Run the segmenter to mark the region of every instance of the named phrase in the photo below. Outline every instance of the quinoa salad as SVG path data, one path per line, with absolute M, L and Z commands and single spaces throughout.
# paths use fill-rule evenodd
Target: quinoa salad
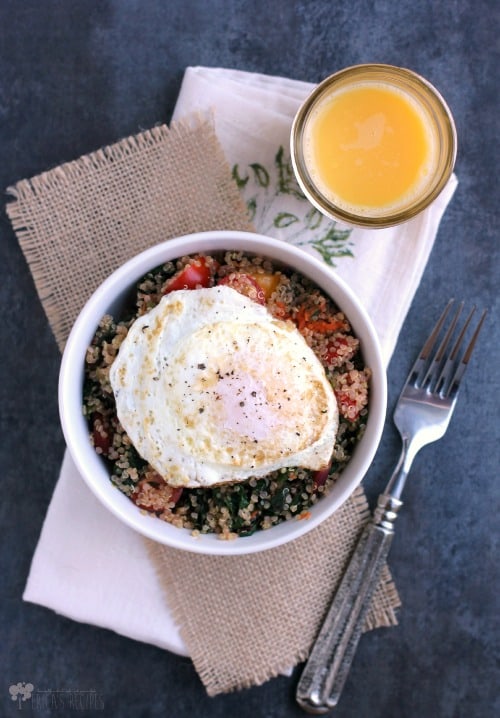
M 225 251 L 206 255 L 190 255 L 167 263 L 150 271 L 137 283 L 128 307 L 117 318 L 107 315 L 102 318 L 86 354 L 83 396 L 83 411 L 88 423 L 90 439 L 96 451 L 107 464 L 111 482 L 144 512 L 180 528 L 187 528 L 195 535 L 213 532 L 223 539 L 247 536 L 290 519 L 308 519 L 310 507 L 327 494 L 351 458 L 354 449 L 364 432 L 368 415 L 370 370 L 364 363 L 359 344 L 346 317 L 319 287 L 296 271 L 285 268 L 264 258 L 240 252 Z M 330 464 L 323 469 L 315 471 L 299 467 L 282 468 L 263 477 L 199 488 L 171 487 L 138 453 L 118 419 L 115 399 L 109 378 L 110 368 L 129 329 L 137 318 L 143 316 L 159 303 L 165 294 L 181 289 L 198 289 L 225 284 L 267 308 L 273 317 L 293 323 L 320 361 L 334 392 L 339 412 L 339 424 Z

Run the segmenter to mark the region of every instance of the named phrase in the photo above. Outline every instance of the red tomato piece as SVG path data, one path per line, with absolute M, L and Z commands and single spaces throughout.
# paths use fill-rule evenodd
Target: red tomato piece
M 104 421 L 103 416 L 99 413 L 94 413 L 92 416 L 92 441 L 94 446 L 98 453 L 106 457 L 112 444 L 112 433 L 111 429 Z
M 342 376 L 336 388 L 334 385 L 334 391 L 337 401 L 340 414 L 346 419 L 350 421 L 356 421 L 358 418 L 362 409 L 367 405 L 368 393 L 368 378 L 365 372 L 353 369 Z
M 143 479 L 138 483 L 136 492 L 131 496 L 138 507 L 148 511 L 161 512 L 172 505 L 175 505 L 179 500 L 183 491 L 183 487 L 172 487 L 165 483 L 164 479 L 154 471 L 153 473 L 148 474 L 148 478 Z
M 250 274 L 237 272 L 233 272 L 220 280 L 217 284 L 221 285 L 228 286 L 237 291 L 241 294 L 248 297 L 257 303 L 262 305 L 266 304 L 265 294 L 262 288 L 256 280 Z
M 329 366 L 338 363 L 342 363 L 351 359 L 356 354 L 358 347 L 358 343 L 354 340 L 343 334 L 337 334 L 327 345 L 324 357 L 325 363 Z
M 316 487 L 323 486 L 328 478 L 331 468 L 331 463 L 325 467 L 314 472 L 313 475 L 313 480 Z
M 357 400 L 349 395 L 349 393 L 345 391 L 335 391 L 335 394 L 337 401 L 340 414 L 347 420 L 354 421 L 358 418 L 360 411 Z
M 184 289 L 195 289 L 199 287 L 205 288 L 210 286 L 212 275 L 212 271 L 205 257 L 201 256 L 192 261 L 176 274 L 167 281 L 164 288 L 164 294 L 168 293 L 172 291 Z
M 329 362 L 333 361 L 335 359 L 339 356 L 340 350 L 347 346 L 347 339 L 345 335 L 336 336 L 334 341 L 328 343 L 327 347 L 326 358 Z

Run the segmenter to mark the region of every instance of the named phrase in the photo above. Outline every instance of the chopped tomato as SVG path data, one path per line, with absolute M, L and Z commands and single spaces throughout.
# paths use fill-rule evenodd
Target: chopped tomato
M 148 511 L 161 512 L 175 504 L 179 501 L 183 491 L 183 487 L 172 487 L 168 485 L 160 475 L 155 472 L 151 472 L 147 478 L 143 479 L 138 483 L 137 488 L 132 498 L 138 507 Z
M 351 359 L 355 355 L 358 348 L 358 342 L 351 337 L 343 334 L 337 334 L 332 340 L 327 342 L 326 351 L 323 357 L 326 364 L 330 366 L 337 363 L 343 363 Z
M 105 422 L 102 414 L 96 412 L 92 416 L 92 441 L 94 446 L 98 453 L 106 457 L 112 444 L 112 430 Z
M 323 486 L 328 478 L 331 468 L 331 464 L 328 464 L 327 466 L 314 472 L 313 475 L 313 480 L 316 487 Z
M 210 286 L 212 275 L 212 270 L 205 257 L 201 256 L 193 260 L 165 283 L 164 292 L 165 294 L 175 290 L 186 289 L 195 289 L 199 287 L 205 288 Z
M 368 397 L 368 376 L 366 372 L 353 369 L 340 377 L 337 383 L 337 388 L 334 384 L 334 392 L 338 403 L 339 413 L 346 419 L 350 421 L 356 421 L 358 418 L 362 409 L 367 405 Z
M 280 281 L 280 273 L 258 272 L 250 272 L 251 275 L 262 289 L 264 293 L 266 300 L 268 300 L 276 289 Z
M 358 418 L 360 411 L 357 405 L 357 400 L 351 396 L 347 391 L 335 391 L 335 395 L 337 400 L 339 411 L 342 416 L 350 421 L 354 421 Z
M 228 286 L 237 291 L 241 294 L 248 297 L 257 303 L 262 305 L 266 305 L 266 298 L 263 290 L 253 276 L 247 273 L 233 272 L 220 280 L 219 285 Z

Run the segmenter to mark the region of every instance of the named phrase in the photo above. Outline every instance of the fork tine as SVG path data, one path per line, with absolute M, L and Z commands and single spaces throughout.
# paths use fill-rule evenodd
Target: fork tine
M 478 337 L 484 322 L 488 311 L 484 309 L 477 326 L 451 381 L 445 395 L 449 397 L 452 393 L 457 393 L 462 378 L 468 365 Z M 475 311 L 475 306 L 471 312 L 465 325 L 453 349 L 450 359 L 453 361 L 456 357 L 468 326 Z
M 416 384 L 419 384 L 426 374 L 428 358 L 435 344 L 453 303 L 455 299 L 451 299 L 448 303 L 444 310 L 423 346 L 421 351 L 410 372 L 407 382 L 408 383 L 412 381 Z
M 442 391 L 446 397 L 449 393 L 451 386 L 450 377 L 452 376 L 455 365 L 455 361 L 466 332 L 476 310 L 474 305 L 455 343 L 451 352 L 446 359 L 439 377 L 436 384 L 436 392 Z M 444 389 L 448 385 L 448 390 Z
M 460 362 L 457 367 L 457 357 L 464 341 L 465 336 L 476 310 L 475 305 L 471 310 L 450 353 L 445 357 L 446 351 L 456 329 L 465 302 L 460 303 L 443 338 L 435 351 L 438 339 L 455 300 L 450 299 L 423 347 L 410 373 L 407 383 L 413 382 L 415 387 L 427 387 L 435 393 L 439 393 L 443 396 L 449 396 L 458 390 L 458 386 L 465 371 L 486 316 L 487 310 L 483 312 L 473 336 L 468 345 Z
M 423 387 L 428 383 L 430 389 L 433 382 L 438 374 L 444 355 L 452 336 L 463 308 L 465 302 L 461 302 L 459 305 L 454 317 L 451 322 L 434 356 L 430 362 L 427 371 L 421 384 Z M 451 308 L 454 300 L 450 300 L 446 308 Z M 439 378 L 435 384 L 435 390 L 436 390 L 440 382 Z

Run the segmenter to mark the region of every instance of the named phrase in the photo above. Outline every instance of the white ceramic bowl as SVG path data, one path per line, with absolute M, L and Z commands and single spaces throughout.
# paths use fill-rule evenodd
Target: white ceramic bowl
M 386 411 L 386 375 L 377 338 L 369 317 L 349 287 L 327 266 L 304 252 L 282 241 L 251 233 L 232 231 L 217 231 L 190 235 L 169 240 L 143 252 L 123 265 L 102 283 L 83 308 L 72 329 L 64 351 L 59 378 L 59 407 L 62 426 L 67 446 L 83 478 L 96 496 L 113 514 L 132 528 L 153 540 L 179 549 L 208 554 L 231 555 L 251 553 L 272 548 L 305 534 L 326 519 L 346 500 L 361 481 L 373 458 L 381 437 Z M 329 494 L 312 507 L 308 520 L 290 520 L 250 536 L 226 541 L 209 534 L 194 538 L 189 530 L 177 528 L 152 516 L 145 515 L 111 483 L 107 468 L 90 443 L 86 421 L 82 413 L 82 393 L 85 354 L 101 318 L 106 312 L 117 315 L 135 282 L 151 269 L 169 260 L 191 253 L 209 253 L 218 250 L 240 250 L 264 256 L 298 270 L 321 287 L 347 316 L 360 343 L 365 362 L 372 369 L 372 378 L 368 421 L 365 434 L 355 449 L 354 455 Z

